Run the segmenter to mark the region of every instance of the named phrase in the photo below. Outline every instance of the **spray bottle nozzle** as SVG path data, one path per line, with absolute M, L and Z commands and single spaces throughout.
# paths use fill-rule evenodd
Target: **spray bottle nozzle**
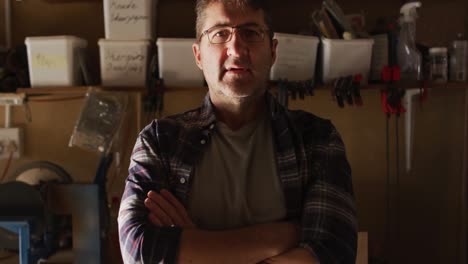
M 400 15 L 402 15 L 402 19 L 407 22 L 414 21 L 417 17 L 417 8 L 421 7 L 421 2 L 411 2 L 403 5 L 400 10 Z

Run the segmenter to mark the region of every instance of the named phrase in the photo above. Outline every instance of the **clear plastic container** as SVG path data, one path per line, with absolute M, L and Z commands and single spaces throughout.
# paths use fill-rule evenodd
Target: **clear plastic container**
M 87 46 L 87 41 L 83 39 L 72 36 L 47 36 L 45 37 L 26 37 L 25 42 L 27 48 L 30 77 L 32 87 L 51 86 L 76 86 L 82 83 L 79 58 L 80 54 Z
M 331 83 L 334 79 L 351 75 L 361 74 L 363 76 L 362 80 L 363 84 L 367 84 L 370 70 L 372 51 L 374 40 L 372 39 L 355 39 L 351 40 L 331 39 L 322 38 L 321 41 L 322 45 L 321 54 L 322 62 L 321 60 L 322 68 L 322 79 L 324 83 Z
M 434 47 L 436 48 L 432 48 L 429 50 L 430 58 L 430 63 L 431 67 L 430 74 L 430 80 L 434 82 L 447 82 L 448 78 L 448 65 L 447 48 L 443 47 Z
M 278 41 L 276 62 L 272 66 L 270 74 L 270 79 L 274 80 L 283 79 L 287 79 L 290 81 L 301 81 L 310 79 L 314 79 L 317 53 L 319 41 L 318 37 L 298 35 L 279 33 L 275 33 L 274 36 Z
M 197 66 L 193 55 L 192 44 L 197 40 L 190 38 L 185 39 L 183 38 L 158 38 L 156 43 L 158 52 L 159 77 L 164 80 L 164 84 L 168 87 L 199 87 L 203 86 L 204 80 L 203 72 Z
M 136 1 L 132 0 L 104 0 L 103 4 L 104 10 L 105 32 L 105 39 L 122 40 L 148 40 L 154 38 L 155 10 L 156 10 L 157 0 L 140 0 Z
M 139 41 L 123 41 L 100 39 L 98 43 L 100 50 L 100 56 L 101 78 L 103 86 L 128 86 L 141 87 L 146 85 L 147 75 L 147 66 L 149 58 L 149 54 L 148 54 L 150 42 L 145 40 Z
M 449 80 L 457 82 L 467 82 L 467 75 L 468 53 L 468 40 L 457 40 L 452 43 L 450 50 L 450 69 Z
M 121 126 L 125 115 L 128 103 L 128 94 L 121 92 L 107 92 L 90 89 L 87 93 L 80 114 L 69 142 L 69 146 L 77 146 L 87 150 L 104 153 L 108 153 Z

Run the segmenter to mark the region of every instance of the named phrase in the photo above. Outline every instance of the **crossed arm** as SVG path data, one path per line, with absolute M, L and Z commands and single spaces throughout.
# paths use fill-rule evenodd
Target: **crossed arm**
M 161 190 L 160 193 L 150 191 L 144 203 L 149 212 L 148 217 L 150 222 L 155 225 L 161 227 L 177 226 L 183 229 L 179 246 L 178 263 L 266 263 L 274 264 L 291 263 L 319 263 L 306 249 L 297 247 L 299 233 L 297 224 L 286 222 L 266 223 L 238 229 L 222 231 L 206 231 L 197 228 L 180 202 L 168 190 Z

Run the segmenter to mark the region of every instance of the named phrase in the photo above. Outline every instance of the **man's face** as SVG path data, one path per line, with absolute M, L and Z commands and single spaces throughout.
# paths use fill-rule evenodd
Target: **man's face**
M 276 51 L 277 41 L 275 40 L 270 44 L 268 32 L 266 32 L 263 41 L 259 42 L 247 42 L 241 37 L 241 33 L 236 29 L 232 34 L 230 41 L 220 44 L 212 44 L 205 33 L 198 43 L 193 44 L 193 50 L 198 67 L 203 71 L 210 90 L 218 96 L 228 97 L 229 99 L 240 100 L 258 96 L 264 92 L 269 75 L 270 69 L 276 58 Z M 264 19 L 263 11 L 247 8 L 243 10 L 235 9 L 218 2 L 209 5 L 205 11 L 205 20 L 202 28 L 202 32 L 217 25 L 238 26 L 248 25 L 259 26 L 265 29 L 267 28 Z

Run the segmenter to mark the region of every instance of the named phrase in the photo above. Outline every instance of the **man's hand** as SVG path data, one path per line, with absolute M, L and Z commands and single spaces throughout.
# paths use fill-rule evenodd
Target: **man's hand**
M 157 192 L 153 191 L 148 192 L 147 197 L 144 202 L 149 211 L 149 220 L 154 224 L 161 227 L 176 226 L 184 228 L 194 228 L 195 225 L 190 218 L 186 210 L 180 202 L 168 191 L 163 189 L 159 194 Z
M 306 249 L 302 248 L 295 248 L 283 254 L 273 257 L 272 257 L 261 262 L 259 263 L 262 264 L 313 264 L 318 263 L 318 262 L 315 257 L 310 254 Z

